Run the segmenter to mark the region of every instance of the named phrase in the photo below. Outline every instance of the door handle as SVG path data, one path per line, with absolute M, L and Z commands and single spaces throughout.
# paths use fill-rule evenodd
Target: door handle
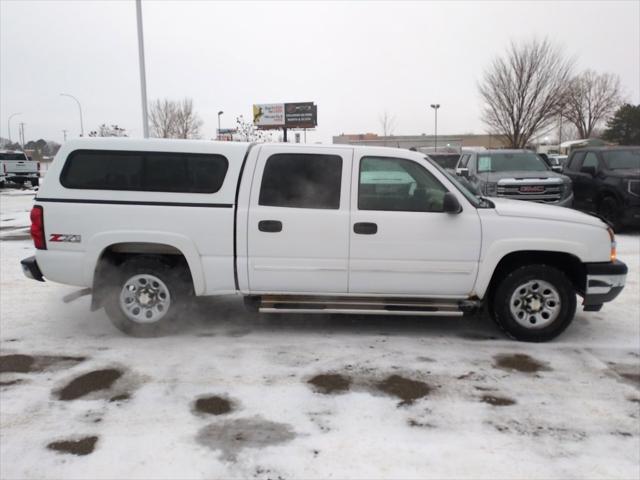
M 258 229 L 263 232 L 267 232 L 271 233 L 282 232 L 282 222 L 275 220 L 263 220 L 258 223 Z
M 378 229 L 377 224 L 369 222 L 358 222 L 360 223 L 355 223 L 353 227 L 354 233 L 358 234 L 369 235 L 376 234 Z

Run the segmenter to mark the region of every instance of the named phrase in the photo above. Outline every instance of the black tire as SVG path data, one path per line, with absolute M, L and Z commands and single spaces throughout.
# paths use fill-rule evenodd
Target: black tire
M 574 318 L 576 307 L 576 295 L 572 283 L 563 272 L 551 266 L 545 265 L 527 265 L 518 268 L 509 273 L 499 284 L 494 293 L 492 301 L 492 317 L 497 324 L 508 336 L 517 340 L 531 342 L 545 342 L 558 336 L 567 328 Z M 527 313 L 519 321 L 512 312 L 511 297 L 517 295 L 515 290 L 530 282 L 534 285 L 536 280 L 548 283 L 555 289 L 560 304 L 556 318 L 547 325 L 541 326 L 527 323 Z M 536 317 L 531 317 L 532 324 Z M 526 328 L 522 323 L 527 324 Z
M 33 179 L 31 180 L 30 181 L 30 182 L 32 186 L 33 188 L 34 186 L 34 188 L 39 186 L 39 179 Z
M 114 278 L 108 288 L 104 303 L 105 311 L 114 325 L 123 332 L 129 335 L 137 337 L 155 337 L 172 333 L 176 330 L 178 318 L 184 313 L 187 302 L 192 293 L 192 289 L 188 273 L 181 266 L 173 267 L 165 263 L 159 258 L 151 256 L 136 256 L 124 262 L 117 270 L 112 269 L 110 273 Z M 140 323 L 129 318 L 121 305 L 121 293 L 130 279 L 137 275 L 150 275 L 160 280 L 169 291 L 170 304 L 160 319 L 151 323 Z
M 609 221 L 613 226 L 614 231 L 619 231 L 622 226 L 620 220 L 621 208 L 615 198 L 611 196 L 607 196 L 602 198 L 598 206 L 598 213 Z

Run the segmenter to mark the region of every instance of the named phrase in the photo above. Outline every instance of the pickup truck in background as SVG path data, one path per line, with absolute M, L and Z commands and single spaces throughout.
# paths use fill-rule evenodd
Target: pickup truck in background
M 565 173 L 571 178 L 574 186 L 574 207 L 584 211 L 597 213 L 613 225 L 614 229 L 618 230 L 626 226 L 640 226 L 640 147 L 624 147 L 592 147 L 575 150 L 571 153 Z
M 525 150 L 482 150 L 475 152 L 463 152 L 456 168 L 456 174 L 466 179 L 472 188 L 483 195 L 490 197 L 501 197 L 520 200 L 526 200 L 560 206 L 568 207 L 572 206 L 573 198 L 571 180 L 566 176 L 561 174 L 562 170 L 561 166 L 550 167 L 537 153 Z
M 452 175 L 418 152 L 383 147 L 164 140 L 97 138 L 68 141 L 57 153 L 31 212 L 31 233 L 37 253 L 21 262 L 26 277 L 92 288 L 92 309 L 104 308 L 115 325 L 126 333 L 141 336 L 156 335 L 177 326 L 192 296 L 240 294 L 249 307 L 264 313 L 325 313 L 454 317 L 485 308 L 500 327 L 514 339 L 543 342 L 561 334 L 574 318 L 577 292 L 586 311 L 596 311 L 619 294 L 625 285 L 627 266 L 617 260 L 614 232 L 600 219 L 574 210 L 501 198 L 489 199 L 472 194 Z
M 27 156 L 24 152 L 18 151 L 6 151 L 0 151 L 0 167 L 5 173 L 5 181 L 21 185 L 29 181 L 33 187 L 39 186 L 39 162 L 34 161 Z

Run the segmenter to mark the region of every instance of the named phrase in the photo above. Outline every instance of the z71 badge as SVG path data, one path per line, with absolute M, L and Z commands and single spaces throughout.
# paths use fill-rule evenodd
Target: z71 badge
M 49 242 L 58 242 L 77 243 L 81 243 L 81 235 L 69 234 L 50 234 Z

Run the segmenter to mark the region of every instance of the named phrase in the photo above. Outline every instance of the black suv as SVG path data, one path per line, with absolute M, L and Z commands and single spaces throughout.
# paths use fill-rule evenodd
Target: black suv
M 640 226 L 640 147 L 591 147 L 576 150 L 572 152 L 564 172 L 572 179 L 574 192 L 574 207 L 583 211 L 594 212 L 605 218 L 617 229 L 627 226 Z

